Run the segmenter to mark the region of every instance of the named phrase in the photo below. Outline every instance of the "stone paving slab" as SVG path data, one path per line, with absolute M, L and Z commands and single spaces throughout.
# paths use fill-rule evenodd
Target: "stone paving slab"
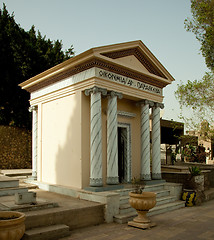
M 89 227 L 81 229 L 73 230 L 70 237 L 63 238 L 59 240 L 63 240 L 129 240 L 163 240 L 161 239 L 168 240 L 210 240 L 214 240 L 214 200 L 204 203 L 200 206 L 188 207 L 158 215 L 149 218 L 158 225 L 155 227 L 147 230 L 143 230 L 129 226 L 126 224 L 116 224 L 118 223 L 103 224 L 96 226 Z
M 32 170 L 30 169 L 2 169 L 1 171 L 0 169 L 0 174 L 7 176 L 27 176 L 32 175 Z
M 37 196 L 37 201 L 42 204 L 45 203 L 56 203 L 60 206 L 62 207 L 66 207 L 70 209 L 80 209 L 86 207 L 90 207 L 102 205 L 102 204 L 79 199 L 68 196 L 55 193 L 51 192 L 44 191 L 39 189 L 34 189 L 33 192 L 36 192 Z M 15 202 L 15 197 L 13 196 L 1 196 L 0 199 L 0 206 L 3 206 L 7 208 L 11 208 L 19 206 L 22 206 L 20 205 L 16 205 Z

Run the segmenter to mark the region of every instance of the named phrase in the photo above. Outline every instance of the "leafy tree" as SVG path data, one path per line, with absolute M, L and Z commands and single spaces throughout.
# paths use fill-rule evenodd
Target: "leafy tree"
M 40 32 L 36 33 L 34 25 L 29 31 L 26 31 L 15 22 L 13 14 L 9 14 L 4 3 L 2 11 L 0 8 L 0 82 L 1 80 L 0 89 L 0 125 L 11 125 L 21 127 L 31 128 L 31 115 L 28 111 L 29 103 L 29 93 L 20 89 L 21 88 L 17 85 L 31 77 L 36 75 L 68 59 L 74 55 L 73 46 L 64 53 L 62 49 L 62 42 L 58 40 L 54 42 L 42 36 Z
M 214 0 L 191 0 L 191 9 L 193 18 L 192 20 L 188 19 L 185 20 L 185 26 L 188 31 L 192 31 L 201 44 L 201 50 L 202 54 L 205 58 L 206 65 L 211 71 L 205 73 L 204 77 L 200 80 L 188 81 L 186 84 L 182 83 L 178 85 L 177 91 L 174 93 L 179 101 L 181 107 L 190 107 L 193 111 L 193 118 L 187 119 L 189 124 L 196 123 L 199 129 L 203 129 L 200 123 L 205 120 L 210 123 L 213 123 L 214 109 Z M 209 127 L 209 131 L 213 131 L 211 127 Z
M 185 26 L 187 30 L 187 31 L 191 31 L 195 34 L 196 38 L 200 41 L 201 45 L 201 50 L 202 54 L 205 58 L 206 64 L 209 69 L 214 70 L 214 0 L 191 0 L 191 5 L 192 19 L 186 19 L 185 22 Z
M 178 85 L 178 88 L 176 92 L 176 95 L 179 100 L 179 102 L 182 106 L 191 107 L 194 112 L 198 112 L 202 117 L 206 116 L 206 118 L 211 120 L 214 115 L 214 72 L 210 72 L 212 73 L 205 73 L 204 77 L 200 80 L 196 80 L 192 81 L 188 80 L 187 84 L 182 84 Z

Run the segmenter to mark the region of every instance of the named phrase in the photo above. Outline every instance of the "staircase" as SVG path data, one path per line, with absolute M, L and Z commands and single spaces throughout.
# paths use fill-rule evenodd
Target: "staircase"
M 103 206 L 99 205 L 100 206 L 96 206 L 90 207 L 86 206 L 81 208 L 72 209 L 67 207 L 60 206 L 58 207 L 35 211 L 25 212 L 26 218 L 25 224 L 26 228 L 25 234 L 22 240 L 53 240 L 62 238 L 70 235 L 71 234 L 70 230 L 76 229 L 78 228 L 96 225 L 104 222 L 103 213 Z
M 14 195 L 16 193 L 23 193 L 28 191 L 28 188 L 24 187 L 20 187 L 19 184 L 19 180 L 15 179 L 5 176 L 0 176 L 0 198 L 1 196 L 5 196 Z
M 46 239 L 44 240 L 52 239 L 58 239 L 64 237 L 71 235 L 70 234 L 69 226 L 62 224 L 56 224 L 52 225 L 51 223 L 47 221 L 47 217 L 45 215 L 46 211 L 55 212 L 52 210 L 58 207 L 57 203 L 44 202 L 37 202 L 37 204 L 27 204 L 19 205 L 15 204 L 15 197 L 13 196 L 17 193 L 23 194 L 28 192 L 28 187 L 19 185 L 19 180 L 8 176 L 0 175 L 0 211 L 14 211 L 25 212 L 26 218 L 25 222 L 26 228 L 25 234 L 22 239 L 25 240 L 39 240 Z M 32 225 L 32 224 L 36 225 L 36 222 L 39 222 L 41 227 L 40 228 L 36 227 L 36 228 L 29 229 Z M 43 226 L 41 226 L 41 222 L 43 222 Z M 51 217 L 49 213 L 49 219 Z M 40 219 L 37 218 L 40 217 Z
M 29 189 L 34 188 L 29 184 L 24 184 L 24 182 L 20 184 L 19 180 L 12 177 L 8 177 L 0 174 L 0 211 L 15 211 L 24 212 L 26 217 L 25 222 L 26 230 L 22 240 L 56 240 L 70 235 L 70 230 L 83 227 L 100 224 L 104 222 L 104 204 L 99 204 L 89 203 L 85 201 L 81 203 L 76 203 L 82 200 L 68 200 L 67 196 L 61 195 L 59 197 L 61 205 L 51 200 L 58 201 L 53 197 L 47 197 L 43 196 L 49 192 L 44 194 L 38 193 L 37 190 L 32 190 L 37 192 L 37 200 L 36 203 L 23 204 L 19 205 L 15 203 L 15 193 L 23 194 L 28 193 Z M 66 205 L 63 201 L 64 200 L 70 203 Z M 71 202 L 74 201 L 74 204 Z
M 179 194 L 177 195 L 173 193 L 177 193 L 171 189 L 173 189 L 177 186 L 174 184 L 161 183 L 161 184 L 150 185 L 146 185 L 144 191 L 149 192 L 155 192 L 157 197 L 157 201 L 156 206 L 152 209 L 151 209 L 147 215 L 150 216 L 159 214 L 177 209 L 184 207 L 185 207 L 185 202 L 183 201 L 178 200 L 179 198 Z M 138 215 L 137 214 L 136 210 L 131 207 L 129 203 L 129 192 L 133 190 L 132 188 L 126 188 L 128 189 L 116 190 L 114 191 L 120 194 L 120 199 L 119 214 L 115 215 L 114 217 L 114 221 L 121 224 L 126 223 L 129 221 L 133 220 L 133 218 Z

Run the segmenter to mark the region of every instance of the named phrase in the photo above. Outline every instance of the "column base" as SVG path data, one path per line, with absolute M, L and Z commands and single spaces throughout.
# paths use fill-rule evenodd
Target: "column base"
M 145 181 L 150 180 L 151 180 L 151 175 L 149 174 L 141 174 L 140 179 L 143 180 L 147 180 Z
M 152 173 L 152 179 L 157 180 L 161 180 L 162 178 L 161 173 Z
M 103 185 L 102 178 L 95 178 L 97 179 L 93 178 L 90 178 L 90 186 L 93 187 L 102 187 Z
M 107 177 L 107 179 L 106 183 L 109 185 L 115 185 L 119 184 L 119 177 Z
M 32 176 L 29 177 L 29 179 L 34 180 L 36 181 L 37 179 L 37 173 L 38 172 L 34 171 L 32 172 Z
M 100 192 L 111 191 L 123 189 L 125 187 L 122 185 L 105 185 L 107 186 L 97 187 L 88 187 L 84 188 L 84 190 L 92 192 Z

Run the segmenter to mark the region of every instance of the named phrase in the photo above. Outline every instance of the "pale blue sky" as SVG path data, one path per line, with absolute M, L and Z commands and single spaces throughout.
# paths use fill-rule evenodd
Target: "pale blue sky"
M 191 17 L 190 4 L 190 0 L 0 0 L 6 4 L 7 8 L 10 13 L 14 12 L 16 22 L 20 24 L 25 30 L 29 30 L 33 24 L 43 35 L 45 35 L 52 40 L 61 39 L 65 49 L 69 48 L 72 43 L 76 55 L 90 48 L 100 46 L 128 41 L 141 40 L 159 60 L 173 76 L 176 80 L 174 83 L 166 87 L 164 91 L 164 100 L 165 107 L 163 119 L 170 119 L 179 120 L 178 116 L 180 112 L 178 102 L 174 96 L 174 92 L 177 88 L 177 84 L 181 81 L 185 82 L 189 80 L 201 79 L 207 69 L 205 65 L 204 60 L 199 51 L 200 45 L 193 34 L 184 30 L 184 21 L 186 17 Z

